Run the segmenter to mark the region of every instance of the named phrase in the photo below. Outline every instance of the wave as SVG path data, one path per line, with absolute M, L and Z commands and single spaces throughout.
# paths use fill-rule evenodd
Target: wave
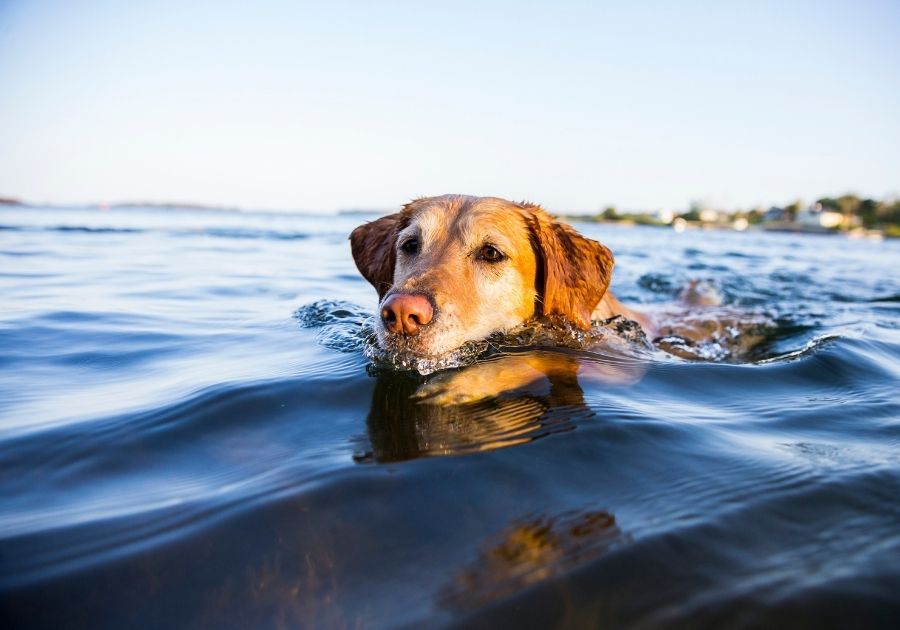
M 220 238 L 242 239 L 277 240 L 303 240 L 314 236 L 311 232 L 299 231 L 259 229 L 249 228 L 198 227 L 180 228 L 99 227 L 91 226 L 56 225 L 46 226 L 32 226 L 0 225 L 0 231 L 23 232 L 38 232 L 84 234 L 164 234 L 174 236 L 208 236 Z
M 5 475 L 4 493 L 8 498 L 0 512 L 0 540 L 4 561 L 0 567 L 0 587 L 4 588 L 54 576 L 160 544 L 163 540 L 187 535 L 237 511 L 247 510 L 287 493 L 292 494 L 321 478 L 353 466 L 351 445 L 344 445 L 342 454 L 329 466 L 316 450 L 305 446 L 303 432 L 297 430 L 296 417 L 306 405 L 320 401 L 339 414 L 329 395 L 343 390 L 349 404 L 359 400 L 359 388 L 346 374 L 359 371 L 358 363 L 354 369 L 325 376 L 314 366 L 309 367 L 318 377 L 310 380 L 309 375 L 246 383 L 228 383 L 202 390 L 178 402 L 159 408 L 59 425 L 0 440 L 0 460 Z M 265 426 L 254 430 L 254 417 L 265 416 Z
M 136 228 L 112 227 L 74 226 L 67 225 L 53 226 L 22 226 L 0 225 L 0 230 L 5 231 L 28 232 L 53 232 L 74 233 L 97 234 L 116 234 L 120 233 L 125 234 L 141 233 L 149 231 L 144 229 Z

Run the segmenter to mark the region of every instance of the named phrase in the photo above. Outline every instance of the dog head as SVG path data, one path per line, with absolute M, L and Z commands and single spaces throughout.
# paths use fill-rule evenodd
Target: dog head
M 377 289 L 380 301 L 377 331 L 380 344 L 387 350 L 410 352 L 418 356 L 439 357 L 469 341 L 481 340 L 497 332 L 506 332 L 539 315 L 564 316 L 582 329 L 589 328 L 592 312 L 608 288 L 613 264 L 612 254 L 604 245 L 584 237 L 565 224 L 557 222 L 539 206 L 493 198 L 448 195 L 415 200 L 396 213 L 355 228 L 350 238 L 353 256 L 360 273 Z

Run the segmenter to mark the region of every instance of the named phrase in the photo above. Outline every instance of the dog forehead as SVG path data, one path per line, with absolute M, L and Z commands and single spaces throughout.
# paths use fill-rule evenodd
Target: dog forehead
M 453 238 L 466 242 L 492 237 L 504 237 L 511 240 L 527 236 L 527 230 L 522 209 L 508 201 L 496 198 L 470 198 L 452 199 L 438 198 L 417 209 L 411 220 L 411 227 L 420 231 L 425 240 Z
M 425 240 L 431 240 L 449 234 L 456 221 L 459 209 L 443 204 L 434 204 L 418 208 L 411 218 L 409 229 L 420 233 Z
M 468 240 L 479 240 L 504 241 L 508 244 L 512 244 L 518 241 L 527 241 L 527 228 L 519 210 L 512 205 L 483 205 L 460 217 L 458 224 L 460 233 Z

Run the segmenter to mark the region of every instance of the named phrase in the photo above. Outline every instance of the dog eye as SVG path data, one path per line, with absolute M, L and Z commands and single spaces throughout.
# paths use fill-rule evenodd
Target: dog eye
M 416 255 L 419 250 L 419 243 L 417 239 L 408 239 L 401 245 L 401 249 L 408 255 Z
M 494 263 L 502 261 L 505 257 L 503 253 L 493 246 L 489 245 L 485 245 L 479 252 L 479 258 L 487 262 Z

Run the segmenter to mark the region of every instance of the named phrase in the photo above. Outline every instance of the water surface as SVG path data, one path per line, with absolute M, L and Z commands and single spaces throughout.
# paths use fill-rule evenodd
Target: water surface
M 610 246 L 618 259 L 612 287 L 622 301 L 659 309 L 692 279 L 713 283 L 724 295 L 727 307 L 770 317 L 776 327 L 751 362 L 682 360 L 660 352 L 630 353 L 542 348 L 567 367 L 529 388 L 459 407 L 420 404 L 409 397 L 432 378 L 370 367 L 357 332 L 377 300 L 350 260 L 347 235 L 364 217 L 178 211 L 0 209 L 0 613 L 4 627 L 383 627 L 545 625 L 896 627 L 900 615 L 900 412 L 896 403 L 900 347 L 900 244 L 819 236 L 577 226 Z M 635 375 L 620 380 L 601 378 L 608 371 Z

